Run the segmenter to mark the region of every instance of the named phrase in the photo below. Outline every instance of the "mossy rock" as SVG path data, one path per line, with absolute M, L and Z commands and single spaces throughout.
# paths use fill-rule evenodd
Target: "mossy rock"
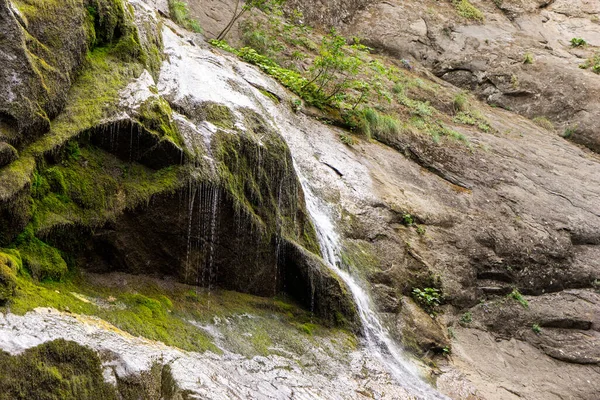
M 39 280 L 51 280 L 58 281 L 62 280 L 68 271 L 67 264 L 57 249 L 47 244 L 35 237 L 27 238 L 24 243 L 19 246 L 19 250 L 22 256 L 24 265 L 33 277 Z
M 0 305 L 11 298 L 14 294 L 16 286 L 16 274 L 21 267 L 21 261 L 19 253 L 14 250 L 5 250 L 0 253 Z
M 8 143 L 4 142 L 0 142 L 0 167 L 7 165 L 14 161 L 18 159 L 18 153 L 16 149 Z

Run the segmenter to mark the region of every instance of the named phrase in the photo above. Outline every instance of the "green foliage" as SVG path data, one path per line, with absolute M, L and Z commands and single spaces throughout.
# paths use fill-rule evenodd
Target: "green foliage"
M 428 287 L 423 289 L 417 288 L 412 289 L 412 295 L 416 302 L 420 304 L 426 312 L 428 312 L 432 317 L 436 315 L 436 311 L 437 307 L 441 305 L 443 297 L 441 290 L 436 288 L 430 288 Z
M 402 223 L 407 226 L 411 226 L 415 223 L 414 220 L 413 216 L 409 213 L 404 213 L 402 216 Z
M 515 300 L 525 308 L 528 308 L 529 306 L 527 301 L 518 290 L 517 288 L 514 288 L 512 292 L 508 295 L 509 297 Z
M 587 44 L 586 40 L 582 38 L 577 38 L 575 37 L 570 40 L 570 42 L 572 47 L 579 47 L 586 46 Z
M 426 230 L 424 226 L 422 225 L 418 225 L 416 229 L 417 234 L 421 235 L 419 236 L 424 236 L 426 234 Z
M 318 93 L 324 98 L 326 103 L 342 93 L 352 86 L 353 77 L 360 72 L 363 62 L 360 58 L 347 51 L 346 39 L 337 33 L 333 28 L 323 39 L 318 51 L 318 55 L 314 60 L 309 72 L 311 76 L 310 82 L 316 84 Z M 354 49 L 363 49 L 360 44 L 355 44 Z
M 191 31 L 198 33 L 202 33 L 203 31 L 198 21 L 190 17 L 189 9 L 187 3 L 183 1 L 173 0 L 169 0 L 169 9 L 171 17 L 173 21 L 182 27 Z
M 525 64 L 533 64 L 534 61 L 533 56 L 531 53 L 527 53 L 524 55 L 523 62 Z
M 491 128 L 486 119 L 477 110 L 472 110 L 457 112 L 452 122 L 475 126 L 480 130 L 484 132 L 489 132 Z
M 72 342 L 59 339 L 27 350 L 18 356 L 12 356 L 0 350 L 0 399 L 5 400 L 52 399 L 73 400 L 118 399 L 116 390 L 111 384 L 104 382 L 101 362 L 97 354 L 92 350 Z
M 467 0 L 451 0 L 456 9 L 459 15 L 467 19 L 482 22 L 485 20 L 484 14 Z
M 540 333 L 541 335 L 542 330 L 539 324 L 533 324 L 532 327 L 533 332 L 539 335 Z
M 562 137 L 566 139 L 569 139 L 576 131 L 578 127 L 576 126 L 568 126 L 570 127 L 566 127 L 563 133 Z
M 465 325 L 470 323 L 473 321 L 472 314 L 469 310 L 468 312 L 466 312 L 461 316 L 460 321 L 461 325 Z

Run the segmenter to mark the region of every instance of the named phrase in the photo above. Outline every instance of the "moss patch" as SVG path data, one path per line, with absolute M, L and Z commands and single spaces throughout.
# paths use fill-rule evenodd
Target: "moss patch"
M 37 307 L 50 307 L 74 313 L 97 316 L 134 335 L 158 341 L 187 350 L 220 352 L 218 345 L 248 356 L 272 354 L 279 351 L 271 347 L 276 343 L 278 348 L 302 354 L 310 343 L 328 338 L 335 338 L 344 352 L 357 346 L 354 337 L 343 330 L 324 327 L 319 319 L 286 299 L 258 297 L 229 291 L 211 291 L 199 290 L 191 286 L 152 279 L 145 277 L 120 274 L 80 276 L 72 281 L 36 283 L 21 274 L 17 279 L 16 294 L 9 304 L 11 312 L 23 314 Z M 208 332 L 220 331 L 219 338 L 212 337 Z M 213 326 L 209 331 L 202 326 Z
M 12 400 L 17 399 L 62 399 L 67 400 L 104 399 L 109 400 L 118 398 L 115 388 L 108 383 L 104 382 L 100 360 L 97 354 L 92 350 L 72 342 L 59 339 L 28 350 L 17 356 L 12 356 L 0 350 L 0 399 Z

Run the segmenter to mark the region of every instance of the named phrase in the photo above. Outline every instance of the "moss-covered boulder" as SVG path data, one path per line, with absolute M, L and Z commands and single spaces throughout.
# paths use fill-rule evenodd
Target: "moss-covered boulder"
M 21 266 L 21 261 L 19 253 L 14 250 L 4 250 L 0 252 L 0 304 L 3 304 L 13 296 L 16 286 L 16 274 Z
M 104 381 L 100 359 L 93 350 L 61 339 L 27 350 L 22 355 L 12 356 L 0 350 L 0 399 L 64 399 L 81 400 L 104 399 L 109 400 L 118 398 L 116 389 Z

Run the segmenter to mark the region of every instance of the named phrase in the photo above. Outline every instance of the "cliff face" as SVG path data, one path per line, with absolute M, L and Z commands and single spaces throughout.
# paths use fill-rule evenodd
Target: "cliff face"
M 452 398 L 593 399 L 600 389 L 600 295 L 600 160 L 597 151 L 599 75 L 577 66 L 596 52 L 597 9 L 588 4 L 587 13 L 576 12 L 570 3 L 504 2 L 497 4 L 458 2 L 288 2 L 280 15 L 269 10 L 247 12 L 227 37 L 231 45 L 256 47 L 257 51 L 239 50 L 221 42 L 207 43 L 230 19 L 237 2 L 192 1 L 188 7 L 161 1 L 69 1 L 60 3 L 29 1 L 0 3 L 0 58 L 7 66 L 0 75 L 0 195 L 0 300 L 4 306 L 0 327 L 0 348 L 15 354 L 49 340 L 68 339 L 99 351 L 89 356 L 86 379 L 111 395 L 155 398 L 224 398 L 235 395 L 292 397 L 297 390 L 312 398 L 370 397 L 411 398 L 410 389 L 389 379 L 386 363 L 355 343 L 360 321 L 350 289 L 321 258 L 323 218 L 336 247 L 337 266 L 355 276 L 372 298 L 377 316 L 398 343 L 430 365 L 420 367 L 442 393 Z M 355 123 L 360 106 L 335 106 L 297 97 L 314 82 L 302 81 L 320 52 L 319 44 L 329 24 L 373 47 L 370 54 L 358 47 L 375 79 L 368 82 L 375 90 L 363 112 L 368 127 Z M 190 29 L 197 18 L 205 33 L 193 33 L 164 18 L 168 15 Z M 367 91 L 356 85 L 336 105 Z M 99 361 L 113 390 L 98 381 Z M 569 37 L 584 37 L 589 44 L 572 48 Z M 55 351 L 70 354 L 71 345 L 57 342 Z M 0 353 L 0 363 L 15 365 L 15 357 Z M 28 360 L 44 356 L 33 350 L 20 356 Z

